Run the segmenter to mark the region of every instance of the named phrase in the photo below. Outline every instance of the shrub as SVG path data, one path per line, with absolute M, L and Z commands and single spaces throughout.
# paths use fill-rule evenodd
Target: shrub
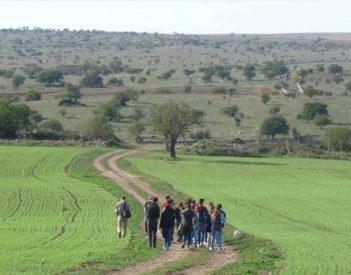
M 25 101 L 37 101 L 41 100 L 41 93 L 37 91 L 33 90 L 30 91 L 26 94 Z
M 275 105 L 271 107 L 269 111 L 270 114 L 278 114 L 276 113 L 280 112 L 280 106 L 279 105 Z
M 325 135 L 324 140 L 325 143 L 332 146 L 335 150 L 339 150 L 340 151 L 345 150 L 350 151 L 351 149 L 351 129 L 347 128 L 332 128 L 328 129 Z
M 305 103 L 303 107 L 302 113 L 301 113 L 296 117 L 299 119 L 314 120 L 315 116 L 318 114 L 323 114 L 329 116 L 327 108 L 327 104 L 322 103 L 318 102 L 312 102 L 308 103 Z
M 204 130 L 199 130 L 194 133 L 190 134 L 190 138 L 196 141 L 206 139 L 210 139 L 211 137 L 210 131 L 209 130 L 203 131 Z
M 213 94 L 227 94 L 227 90 L 223 87 L 216 87 L 218 88 L 214 88 L 212 91 Z

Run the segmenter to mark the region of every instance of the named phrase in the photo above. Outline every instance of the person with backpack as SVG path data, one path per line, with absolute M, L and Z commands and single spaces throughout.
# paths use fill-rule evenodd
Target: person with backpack
M 157 197 L 153 197 L 152 202 L 147 207 L 146 213 L 147 217 L 147 225 L 148 235 L 149 247 L 156 247 L 156 243 L 157 237 L 156 238 L 158 220 L 160 216 L 160 209 L 158 205 L 158 199 Z
M 164 237 L 164 244 L 163 249 L 168 251 L 170 246 L 171 246 L 174 229 L 175 221 L 175 211 L 172 204 L 174 202 L 170 199 L 168 199 L 166 205 L 161 214 L 160 223 L 159 228 L 160 228 L 162 232 L 162 236 Z
M 211 217 L 211 221 L 212 225 L 211 230 L 211 237 L 209 249 L 211 251 L 215 250 L 214 249 L 215 241 L 218 245 L 218 250 L 220 254 L 222 250 L 222 237 L 224 220 L 224 216 L 220 211 L 220 209 L 216 208 L 212 214 Z
M 200 198 L 199 203 L 196 207 L 196 213 L 198 217 L 199 225 L 197 240 L 200 247 L 203 247 L 205 240 L 206 233 L 207 221 L 209 218 L 208 212 L 206 207 L 204 205 L 204 199 L 202 198 Z
M 128 220 L 131 216 L 131 213 L 130 208 L 127 202 L 126 203 L 126 198 L 127 197 L 123 196 L 116 206 L 117 222 L 117 230 L 119 238 L 123 237 L 124 238 L 126 234 L 128 224 Z
M 222 204 L 218 204 L 217 206 L 217 210 L 218 208 L 219 210 L 223 216 L 223 222 L 222 227 L 224 228 L 226 220 L 226 214 L 223 210 L 222 208 Z
M 196 216 L 194 211 L 192 209 L 191 204 L 191 200 L 188 200 L 186 203 L 186 210 L 185 208 L 182 212 L 182 218 L 181 223 L 183 235 L 183 242 L 181 246 L 183 248 L 184 248 L 186 241 L 187 243 L 188 248 L 191 248 L 192 240 L 193 228 L 193 224 L 195 216 Z

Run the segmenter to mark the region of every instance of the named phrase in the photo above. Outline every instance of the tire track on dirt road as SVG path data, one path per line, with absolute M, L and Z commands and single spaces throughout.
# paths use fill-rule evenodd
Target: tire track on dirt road
M 146 199 L 133 189 L 133 185 L 137 186 L 149 195 L 154 196 L 162 197 L 162 194 L 152 189 L 148 183 L 136 176 L 128 173 L 118 167 L 117 162 L 118 159 L 142 152 L 141 150 L 132 150 L 128 151 L 118 151 L 109 153 L 98 157 L 94 160 L 93 164 L 96 170 L 102 175 L 116 182 L 121 188 L 132 196 L 133 196 L 143 207 Z M 169 263 L 175 262 L 187 257 L 191 252 L 191 251 L 180 248 L 180 244 L 173 244 L 170 251 L 164 251 L 158 258 L 140 262 L 120 270 L 113 271 L 111 274 L 138 274 L 151 272 Z M 232 246 L 224 245 L 221 254 L 209 252 L 207 262 L 194 266 L 182 271 L 166 273 L 169 274 L 181 274 L 185 275 L 196 274 L 205 274 L 237 261 L 237 252 L 235 252 Z M 103 166 L 106 160 L 108 167 Z

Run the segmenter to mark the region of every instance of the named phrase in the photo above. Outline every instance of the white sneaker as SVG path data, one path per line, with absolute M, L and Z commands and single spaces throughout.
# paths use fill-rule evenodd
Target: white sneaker
M 209 251 L 212 251 L 212 247 L 209 247 Z

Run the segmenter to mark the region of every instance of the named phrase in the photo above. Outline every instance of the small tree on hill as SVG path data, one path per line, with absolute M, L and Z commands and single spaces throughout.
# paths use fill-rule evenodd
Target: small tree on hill
M 102 88 L 103 86 L 103 78 L 95 71 L 94 71 L 84 75 L 80 83 L 82 87 L 97 88 Z
M 330 64 L 328 67 L 328 71 L 329 73 L 338 74 L 343 72 L 343 67 L 337 64 Z
M 309 102 L 311 103 L 306 103 L 304 104 L 302 112 L 297 116 L 298 119 L 313 120 L 317 114 L 323 114 L 327 116 L 329 116 L 327 108 L 327 104 L 322 103 L 318 102 Z
M 261 96 L 261 101 L 263 104 L 267 104 L 271 99 L 270 95 L 266 93 L 263 93 Z
M 30 91 L 26 94 L 25 101 L 36 101 L 41 100 L 41 93 L 37 91 L 33 90 Z
M 18 75 L 14 75 L 12 81 L 12 86 L 16 89 L 21 85 L 23 84 L 26 78 L 22 75 L 16 74 Z
M 285 135 L 288 134 L 290 128 L 286 120 L 283 116 L 279 115 L 274 115 L 265 119 L 261 125 L 260 130 L 260 134 L 263 136 L 271 136 L 273 140 L 276 135 L 279 134 Z
M 71 83 L 67 83 L 66 85 L 67 95 L 68 99 L 74 104 L 77 104 L 77 101 L 81 98 L 80 87 L 78 86 L 72 85 Z
M 315 125 L 320 127 L 320 129 L 322 129 L 327 125 L 332 123 L 332 121 L 328 118 L 330 117 L 324 114 L 317 114 L 314 119 L 314 121 Z
M 228 115 L 228 116 L 233 118 L 235 121 L 236 126 L 240 126 L 241 122 L 241 120 L 244 116 L 244 114 L 239 112 L 239 108 L 235 105 L 230 105 L 232 106 L 228 106 L 220 110 L 221 113 L 224 114 Z
M 83 124 L 81 129 L 81 133 L 84 138 L 88 140 L 101 140 L 106 141 L 113 137 L 114 136 L 112 127 L 104 117 L 99 115 L 97 115 L 90 118 Z
M 63 75 L 60 71 L 52 69 L 41 70 L 37 77 L 37 81 L 38 81 L 45 84 L 47 87 L 56 86 L 63 86 Z
M 138 143 L 142 143 L 143 139 L 141 136 L 141 135 L 145 130 L 146 129 L 144 123 L 137 122 L 128 127 L 128 129 L 129 133 L 135 137 L 135 142 Z
M 252 64 L 247 63 L 243 68 L 243 72 L 244 76 L 248 79 L 247 80 L 251 81 L 252 79 L 256 74 L 255 70 L 256 70 L 255 66 Z
M 186 134 L 191 127 L 196 124 L 201 124 L 204 113 L 201 111 L 194 109 L 189 105 L 185 103 L 178 103 L 171 101 L 157 106 L 151 111 L 150 118 L 151 123 L 156 131 L 162 133 L 164 137 L 166 144 L 166 148 L 169 143 L 170 158 L 176 158 L 176 153 L 175 146 L 177 141 L 179 137 Z

